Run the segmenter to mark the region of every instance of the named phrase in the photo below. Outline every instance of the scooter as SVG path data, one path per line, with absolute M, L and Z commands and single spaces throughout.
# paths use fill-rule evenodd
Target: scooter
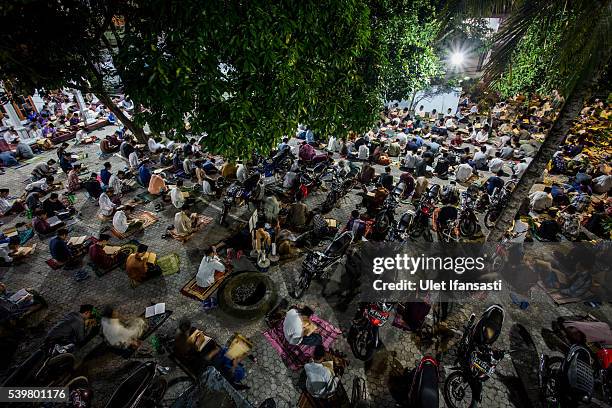
M 135 369 L 117 388 L 105 405 L 106 408 L 133 408 L 145 406 L 150 407 L 161 407 L 161 402 L 167 388 L 167 381 L 158 375 L 158 365 L 154 362 L 145 362 Z
M 310 251 L 306 256 L 303 262 L 300 275 L 292 290 L 290 291 L 290 295 L 296 299 L 301 297 L 310 285 L 312 279 L 322 278 L 331 268 L 339 263 L 343 258 L 354 239 L 354 235 L 352 231 L 345 231 L 334 238 L 324 251 Z
M 492 349 L 492 345 L 500 335 L 504 319 L 504 309 L 499 305 L 493 305 L 486 309 L 478 321 L 473 313 L 464 328 L 464 332 L 457 351 L 455 366 L 451 368 L 452 372 L 447 378 L 444 385 L 444 399 L 449 408 L 469 407 L 476 407 L 481 400 L 482 392 L 482 383 L 490 378 L 494 373 L 497 365 L 505 355 L 504 351 Z
M 411 379 L 410 386 L 408 393 L 408 397 L 405 406 L 417 408 L 438 408 L 439 404 L 438 381 L 438 372 L 439 364 L 437 360 L 430 356 L 424 356 L 421 360 L 416 368 L 411 371 L 409 378 Z
M 379 328 L 385 325 L 390 316 L 390 313 L 393 308 L 393 304 L 386 302 L 378 302 L 374 303 L 369 303 L 361 306 L 356 317 L 353 321 L 348 336 L 348 342 L 355 357 L 366 362 L 371 359 L 375 350 L 380 346 Z

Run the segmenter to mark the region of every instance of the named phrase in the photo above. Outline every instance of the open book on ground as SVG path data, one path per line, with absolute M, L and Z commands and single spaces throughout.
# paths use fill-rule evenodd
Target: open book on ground
M 145 318 L 149 318 L 157 315 L 165 313 L 165 303 L 157 303 L 157 304 L 150 306 L 145 309 Z
M 120 251 L 122 247 L 118 246 L 114 246 L 106 245 L 103 249 L 105 253 L 109 255 L 113 255 Z
M 85 241 L 87 238 L 87 236 L 80 236 L 78 237 L 73 237 L 69 239 L 68 244 L 71 245 L 75 246 L 78 245 L 82 245 Z

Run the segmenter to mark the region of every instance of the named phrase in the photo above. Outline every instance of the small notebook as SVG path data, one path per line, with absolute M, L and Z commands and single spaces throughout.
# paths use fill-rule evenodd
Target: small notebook
M 156 304 L 145 308 L 145 318 L 149 318 L 157 315 L 165 313 L 165 303 L 158 303 Z

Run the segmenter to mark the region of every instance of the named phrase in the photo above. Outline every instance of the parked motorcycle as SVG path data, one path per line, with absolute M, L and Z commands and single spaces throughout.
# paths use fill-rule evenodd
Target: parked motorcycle
M 504 319 L 504 309 L 499 305 L 493 305 L 486 309 L 478 321 L 476 321 L 476 315 L 472 314 L 466 326 L 457 351 L 457 355 L 453 371 L 447 378 L 444 385 L 444 399 L 449 408 L 469 407 L 476 407 L 481 400 L 482 388 L 482 383 L 488 379 L 494 374 L 496 366 L 505 355 L 503 351 L 493 349 L 492 345 L 500 335 Z
M 494 227 L 500 214 L 507 204 L 512 194 L 512 192 L 516 184 L 516 182 L 509 180 L 501 189 L 495 188 L 489 198 L 484 219 L 485 226 L 489 229 Z
M 240 205 L 252 203 L 256 204 L 263 199 L 264 188 L 260 173 L 255 172 L 242 184 L 236 181 L 230 185 L 227 189 L 226 195 L 223 200 L 223 208 L 220 220 L 220 224 L 225 225 L 227 217 L 231 208 L 235 205 Z
M 458 218 L 458 225 L 461 236 L 470 239 L 479 231 L 479 223 L 475 213 L 475 207 L 477 199 L 477 193 L 469 188 L 465 192 L 461 193 L 460 198 Z
M 12 371 L 9 377 L 7 377 L 2 385 L 3 387 L 30 386 L 57 386 L 63 384 L 74 370 L 75 358 L 72 352 L 75 349 L 73 344 L 62 346 L 54 344 L 47 347 L 42 347 L 34 352 L 23 362 Z
M 387 241 L 394 242 L 404 242 L 409 238 L 408 232 L 408 228 L 412 220 L 414 212 L 410 211 L 407 211 L 402 214 L 397 222 L 391 228 L 387 237 Z
M 433 237 L 431 231 L 429 219 L 430 219 L 435 209 L 435 203 L 439 193 L 440 186 L 435 184 L 431 186 L 427 193 L 422 196 L 415 208 L 415 212 L 409 211 L 411 217 L 408 225 L 407 234 L 413 239 L 423 236 L 426 241 L 431 242 L 433 241 Z
M 379 333 L 379 328 L 385 325 L 389 318 L 393 305 L 392 303 L 382 302 L 368 303 L 361 306 L 356 317 L 353 321 L 348 336 L 348 341 L 352 351 L 356 358 L 365 361 L 369 361 L 380 344 Z
M 410 374 L 411 381 L 407 401 L 404 405 L 408 407 L 421 408 L 438 408 L 439 404 L 438 381 L 438 370 L 439 364 L 437 360 L 430 356 L 424 356 L 419 363 L 419 364 Z
M 592 360 L 589 351 L 583 347 L 578 345 L 572 345 L 567 353 L 565 357 L 541 355 L 538 374 L 539 381 L 540 393 L 543 402 L 546 406 L 565 407 L 577 407 L 580 403 L 588 404 L 592 398 L 594 387 L 594 376 L 592 365 Z
M 135 369 L 118 387 L 107 402 L 105 408 L 133 408 L 145 406 L 150 407 L 156 407 L 161 406 L 161 402 L 167 388 L 167 381 L 158 375 L 158 365 L 154 362 L 145 362 Z
M 343 177 L 336 172 L 333 177 L 330 190 L 327 195 L 324 201 L 321 205 L 321 212 L 326 213 L 332 210 L 339 200 L 344 197 L 353 189 L 357 182 L 354 177 Z
M 324 277 L 323 276 L 342 260 L 354 239 L 354 235 L 352 231 L 346 231 L 336 236 L 324 251 L 309 251 L 303 262 L 300 275 L 293 289 L 290 293 L 293 298 L 300 298 L 309 287 L 312 279 Z
M 395 220 L 395 210 L 399 204 L 399 199 L 397 195 L 392 193 L 388 195 L 379 211 L 378 212 L 375 217 L 374 230 L 375 233 L 384 236 L 388 233 L 390 227 L 394 226 Z

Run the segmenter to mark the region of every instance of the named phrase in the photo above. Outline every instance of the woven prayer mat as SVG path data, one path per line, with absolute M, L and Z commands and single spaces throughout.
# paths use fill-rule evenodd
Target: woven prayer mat
M 131 214 L 130 218 L 135 220 L 139 220 L 143 222 L 142 228 L 136 228 L 129 230 L 125 233 L 121 233 L 114 228 L 112 228 L 110 232 L 118 239 L 124 239 L 129 237 L 135 234 L 156 223 L 159 219 L 156 215 L 151 212 L 147 211 L 138 211 Z
M 187 235 L 182 235 L 178 234 L 173 230 L 169 230 L 168 233 L 175 239 L 180 242 L 185 242 L 192 238 L 195 234 L 209 224 L 213 222 L 213 218 L 202 215 L 198 215 L 196 226 L 194 230 L 191 234 Z
M 263 335 L 277 352 L 289 368 L 295 371 L 300 370 L 312 357 L 314 350 L 314 346 L 298 345 L 292 345 L 287 342 L 284 335 L 283 326 L 283 319 L 280 319 L 276 326 L 264 332 Z M 327 351 L 334 342 L 341 334 L 341 331 L 330 323 L 313 314 L 310 319 L 318 326 L 317 332 L 323 337 L 323 345 Z
M 225 280 L 229 273 L 220 274 L 214 283 L 208 287 L 204 288 L 200 287 L 196 284 L 196 279 L 195 275 L 181 290 L 180 293 L 188 297 L 199 301 L 203 301 L 207 299 L 217 290 L 221 283 Z
M 175 274 L 180 272 L 180 257 L 177 253 L 172 253 L 161 257 L 157 259 L 157 264 L 160 268 L 163 276 L 167 276 Z

